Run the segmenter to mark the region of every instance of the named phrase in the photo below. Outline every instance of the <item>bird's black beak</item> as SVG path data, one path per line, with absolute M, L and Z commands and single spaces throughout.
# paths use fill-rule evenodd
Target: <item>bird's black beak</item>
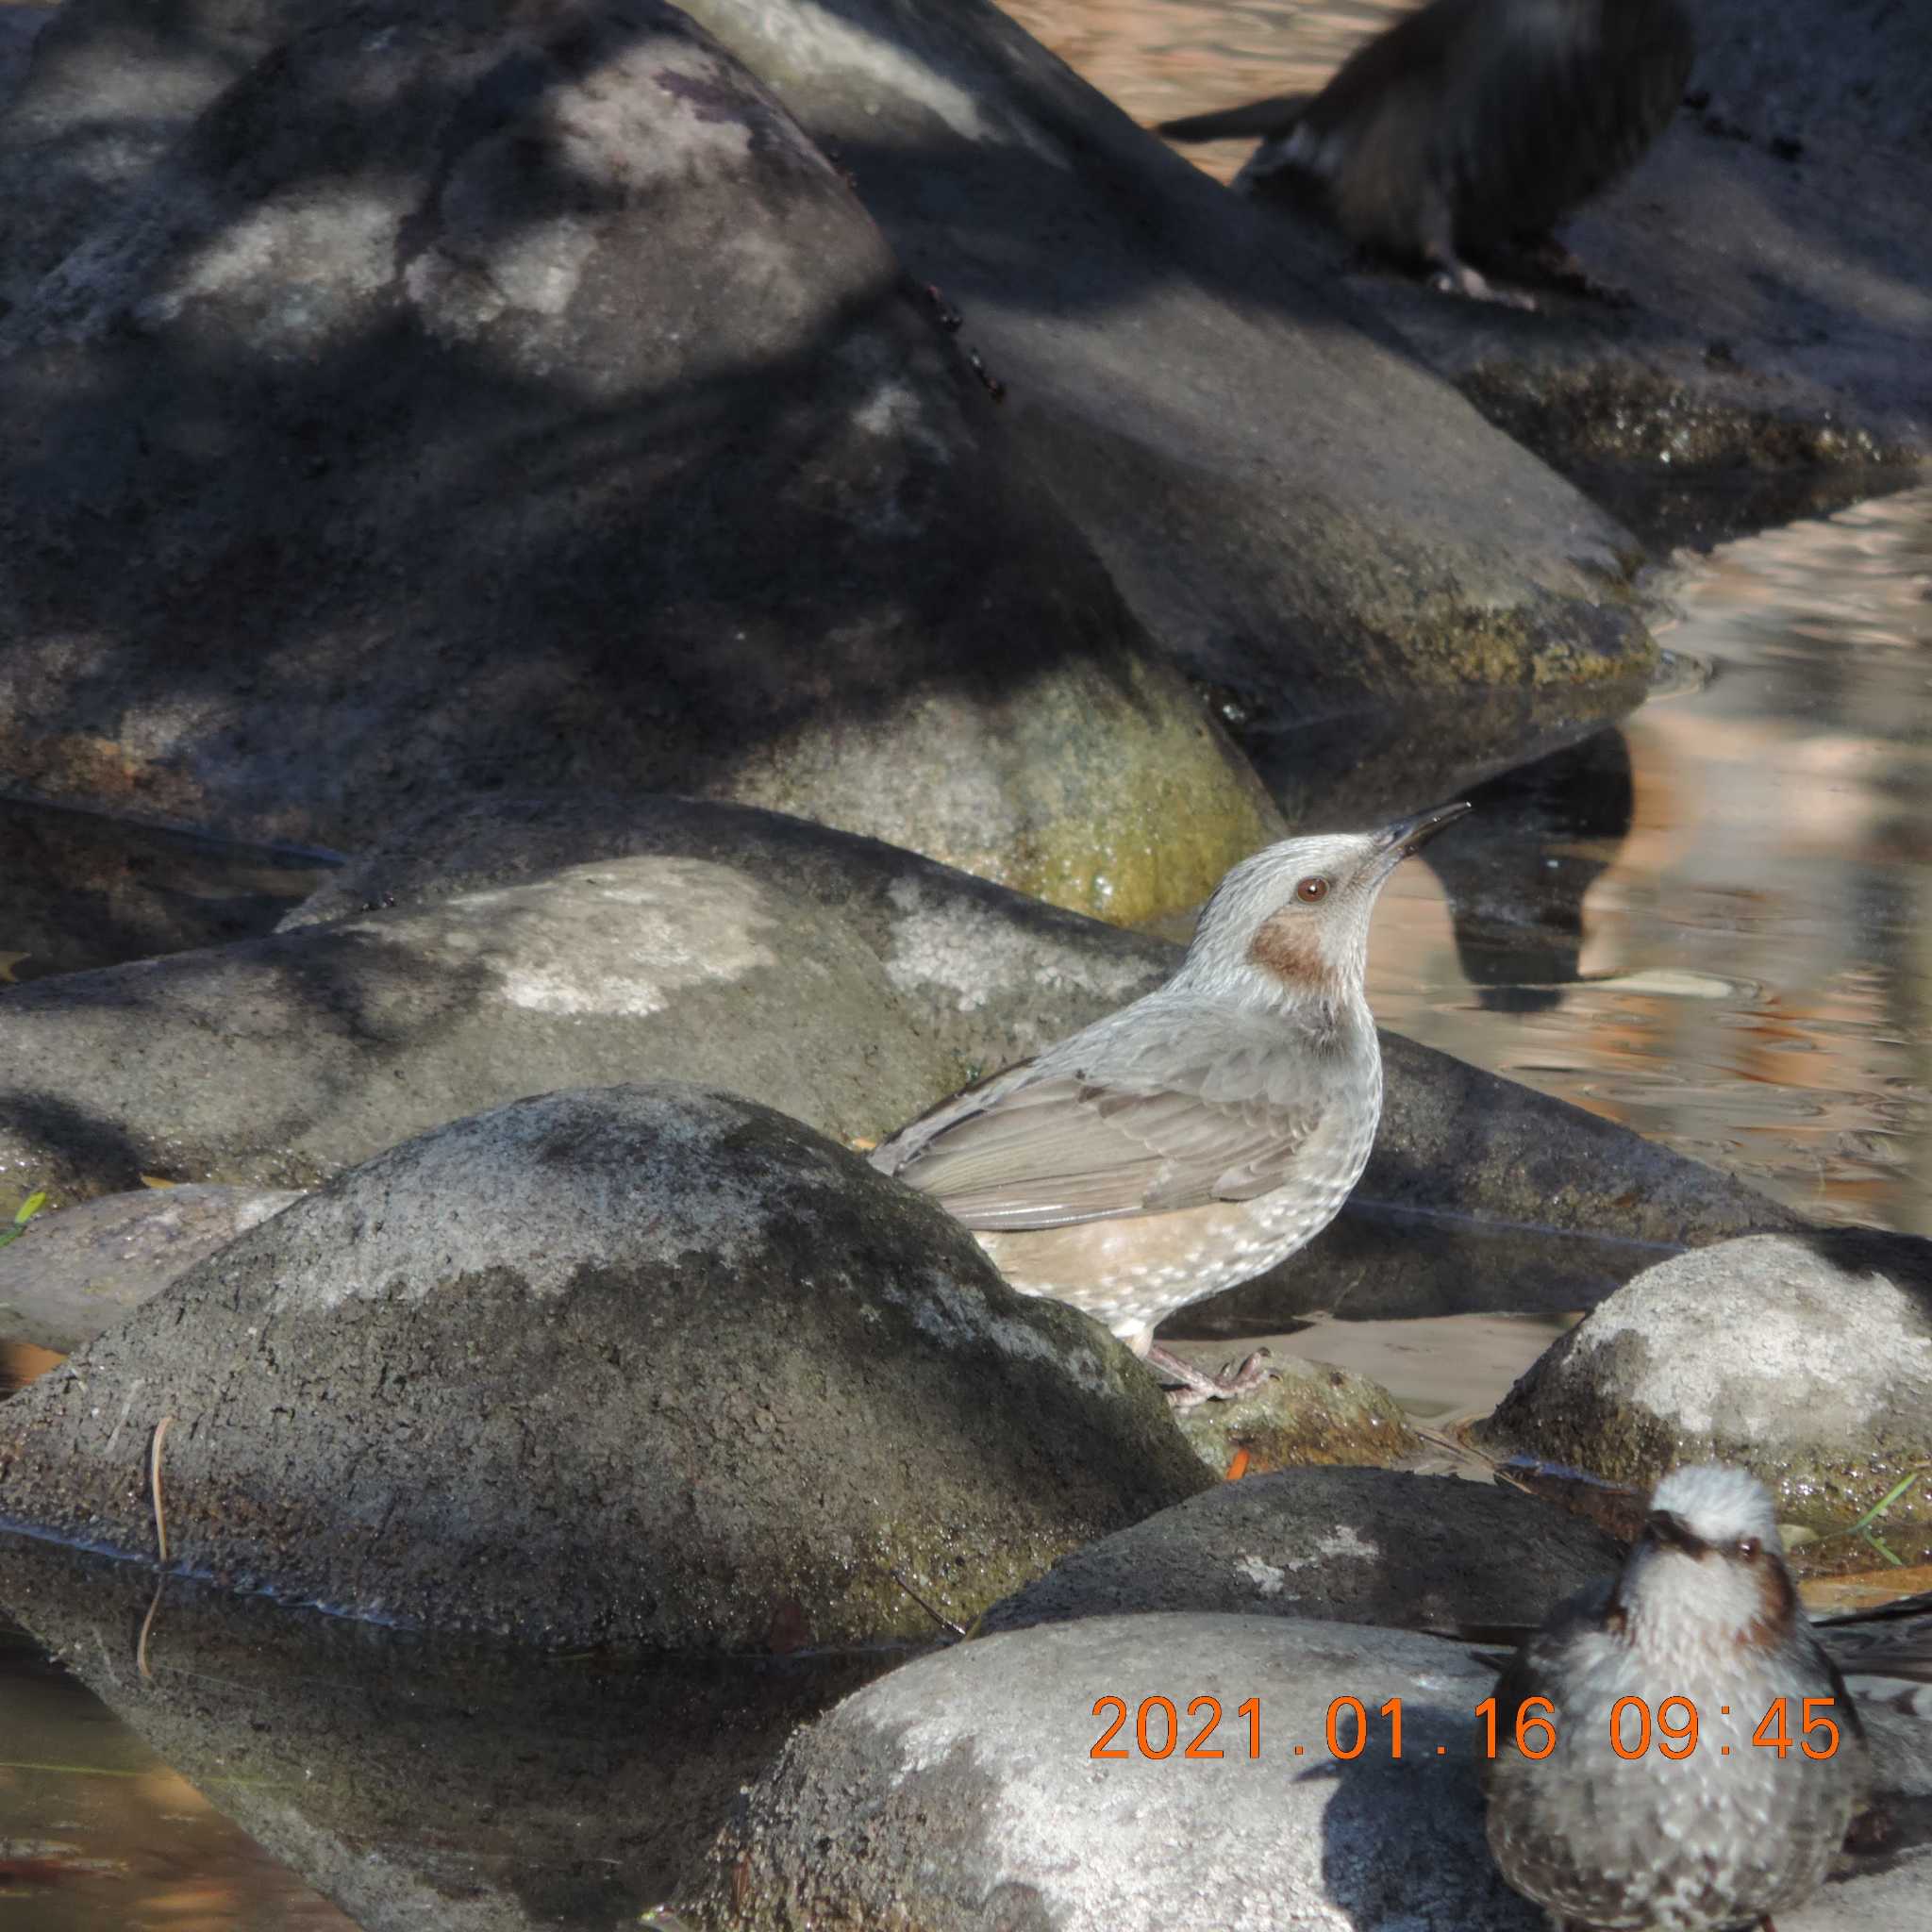
M 1388 855 L 1388 862 L 1391 865 L 1411 855 L 1447 825 L 1473 809 L 1468 802 L 1455 802 L 1434 808 L 1413 816 L 1396 821 L 1381 829 L 1375 836 L 1377 852 Z
M 1658 1546 L 1694 1556 L 1702 1556 L 1706 1547 L 1703 1541 L 1692 1534 L 1685 1524 L 1670 1511 L 1658 1510 L 1650 1513 L 1645 1520 L 1646 1536 Z

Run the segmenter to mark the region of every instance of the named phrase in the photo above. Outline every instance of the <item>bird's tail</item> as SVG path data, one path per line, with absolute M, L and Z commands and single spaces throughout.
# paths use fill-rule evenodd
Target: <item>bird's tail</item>
M 1273 96 L 1239 107 L 1178 119 L 1158 125 L 1155 131 L 1166 137 L 1186 142 L 1246 136 L 1278 136 L 1291 129 L 1314 97 L 1309 93 Z

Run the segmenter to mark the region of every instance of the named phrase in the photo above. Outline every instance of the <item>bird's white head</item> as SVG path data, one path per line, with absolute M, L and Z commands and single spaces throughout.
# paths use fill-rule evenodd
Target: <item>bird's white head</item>
M 1368 832 L 1317 835 L 1283 841 L 1243 860 L 1227 873 L 1204 908 L 1178 979 L 1211 994 L 1255 996 L 1293 1004 L 1312 1001 L 1334 1004 L 1362 995 L 1370 919 L 1381 888 L 1399 862 L 1472 808 L 1454 802 Z
M 1628 1558 L 1617 1592 L 1618 1604 L 1640 1638 L 1670 1647 L 1770 1647 L 1787 1639 L 1799 1614 L 1795 1591 L 1788 1570 L 1770 1495 L 1763 1486 L 1740 1468 L 1707 1463 L 1675 1471 L 1659 1481 L 1653 1492 L 1642 1536 Z

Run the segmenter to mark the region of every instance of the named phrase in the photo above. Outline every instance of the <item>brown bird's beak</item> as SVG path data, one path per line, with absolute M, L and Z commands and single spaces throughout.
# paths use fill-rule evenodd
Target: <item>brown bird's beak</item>
M 1375 835 L 1377 852 L 1386 855 L 1386 867 L 1391 868 L 1412 854 L 1447 825 L 1473 809 L 1468 802 L 1453 802 L 1390 824 Z

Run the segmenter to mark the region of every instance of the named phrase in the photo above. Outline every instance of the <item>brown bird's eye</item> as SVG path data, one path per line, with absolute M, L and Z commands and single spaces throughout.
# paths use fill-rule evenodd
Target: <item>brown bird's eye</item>
M 1296 895 L 1300 901 L 1309 904 L 1318 903 L 1326 896 L 1330 889 L 1330 881 L 1326 878 L 1317 874 L 1301 879 L 1296 888 Z
M 1759 1554 L 1760 1548 L 1759 1541 L 1754 1539 L 1745 1539 L 1738 1544 L 1738 1553 L 1740 1558 L 1747 1560 L 1755 1559 Z

